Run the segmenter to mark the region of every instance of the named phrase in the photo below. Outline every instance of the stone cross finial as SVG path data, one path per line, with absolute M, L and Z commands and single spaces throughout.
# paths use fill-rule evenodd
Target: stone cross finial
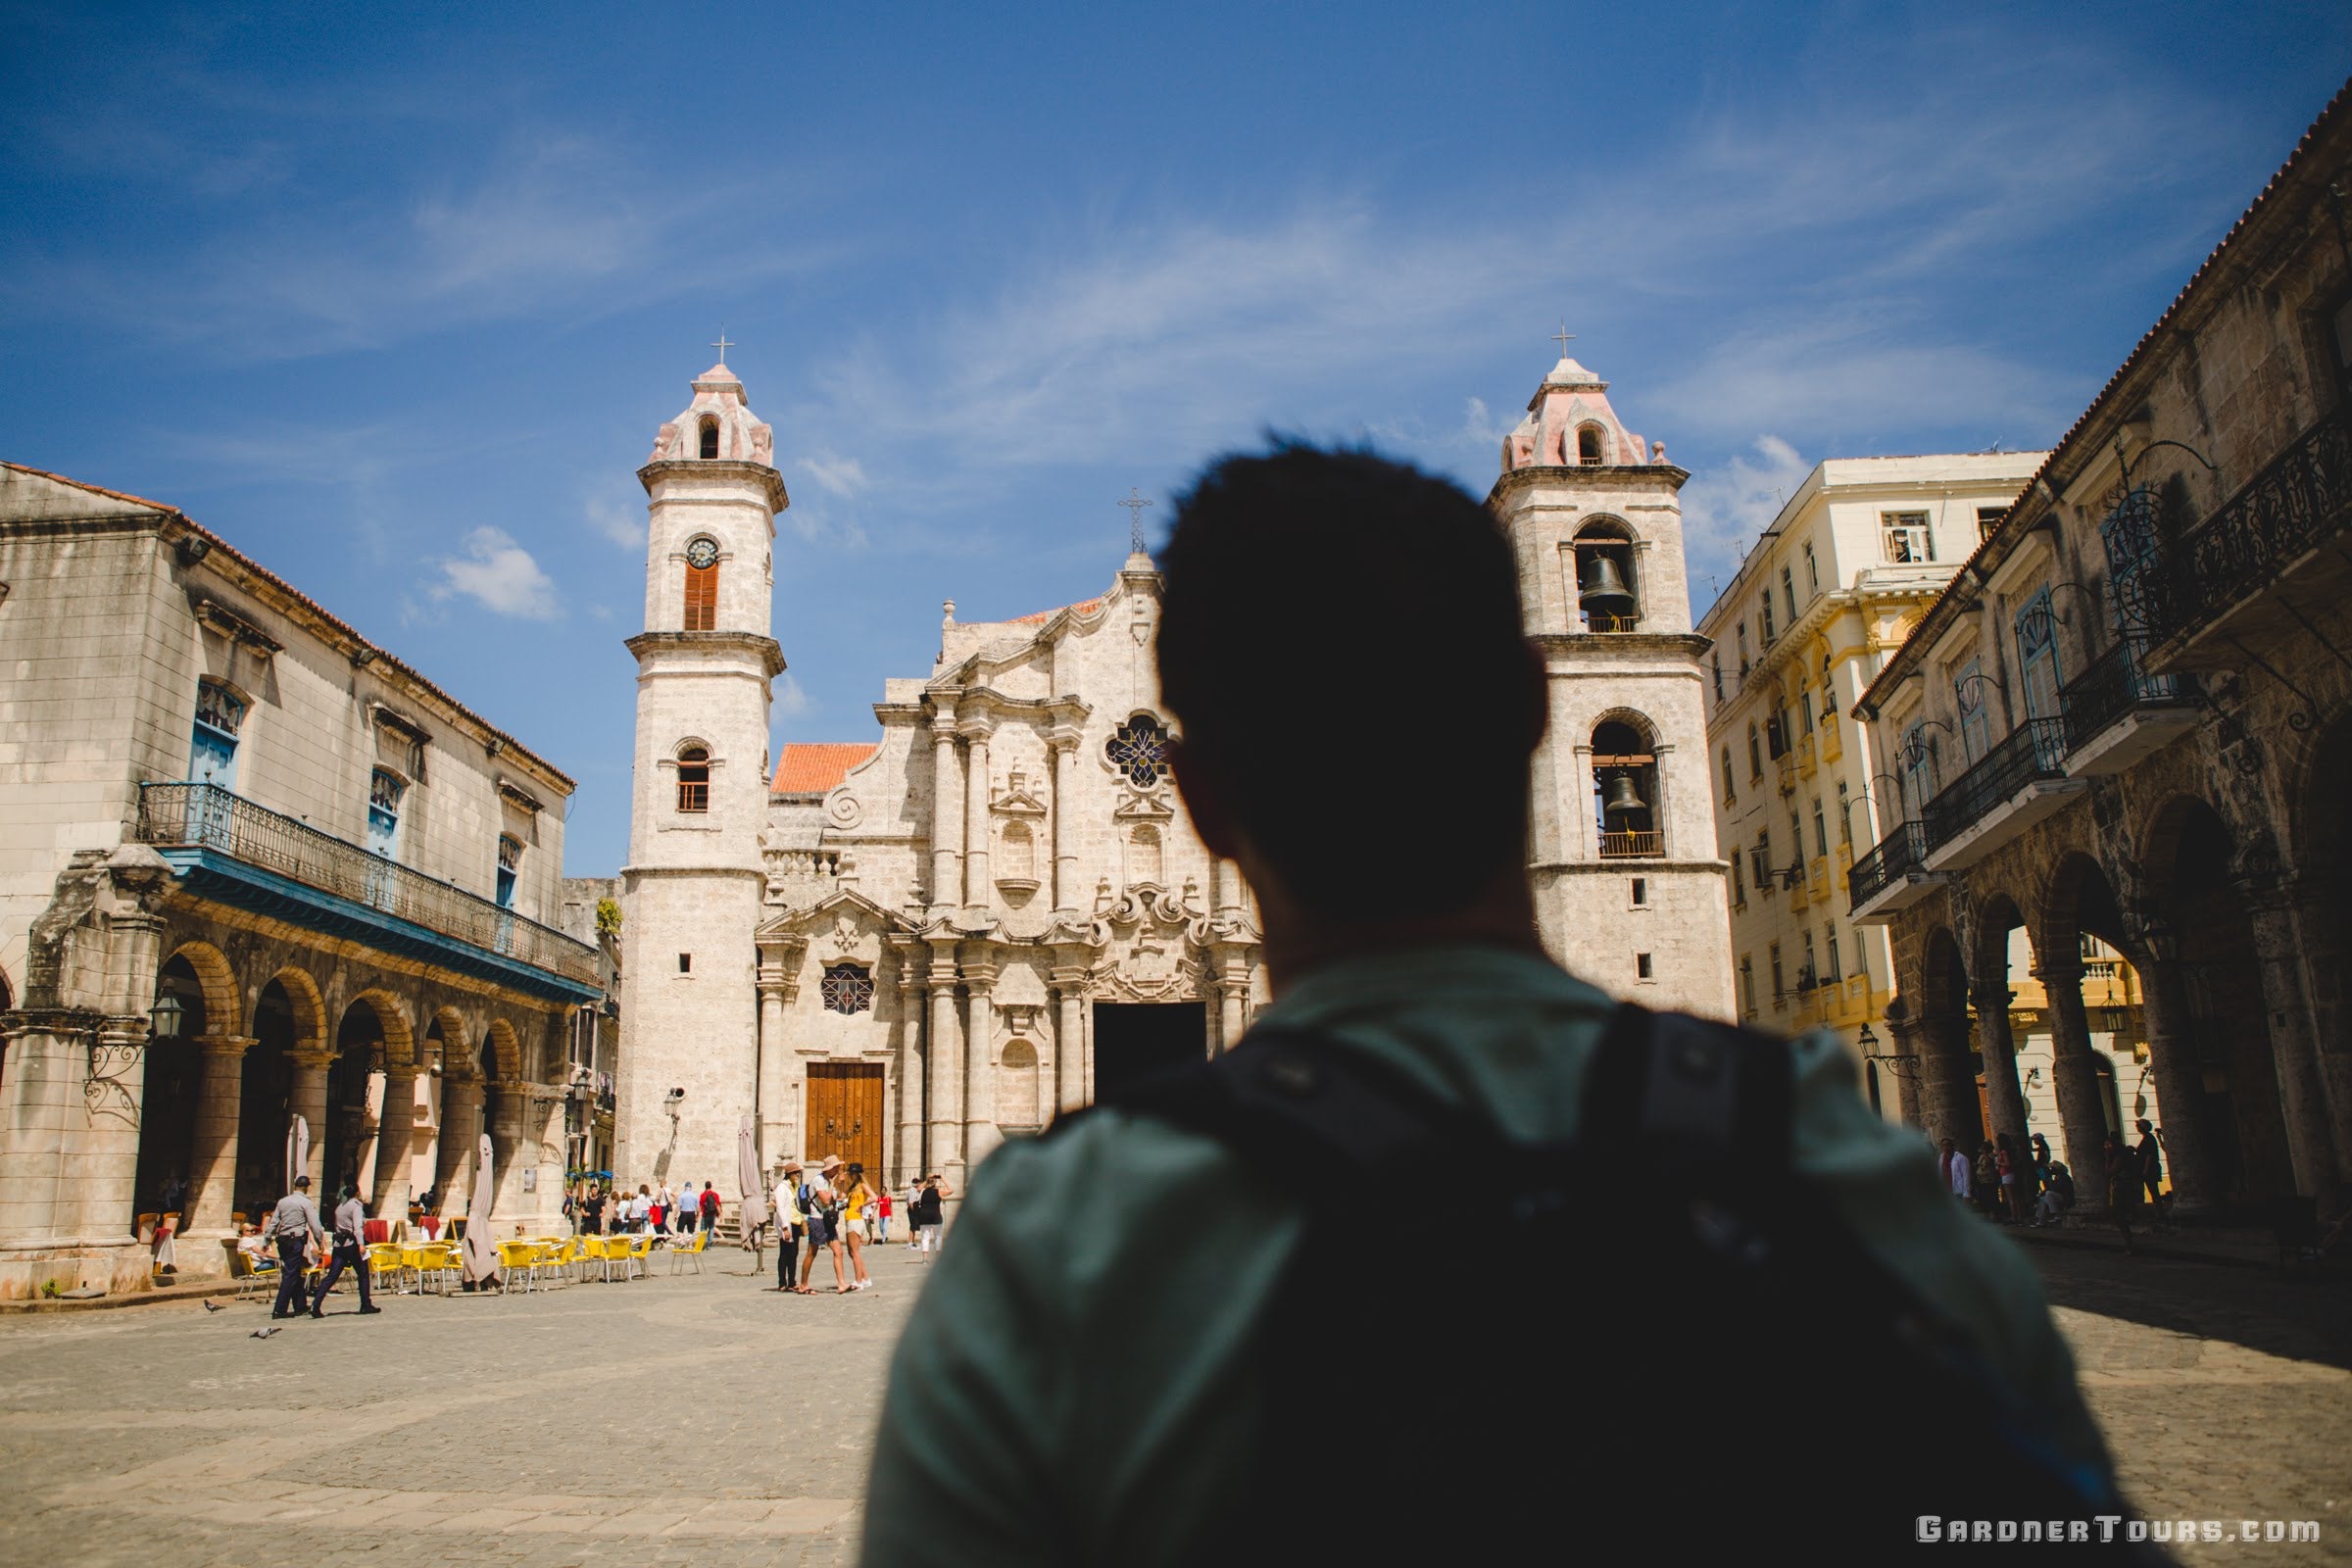
M 719 351 L 719 365 L 723 367 L 725 363 L 725 353 L 728 348 L 739 345 L 731 342 L 725 338 L 722 324 L 721 337 L 710 345 Z
M 1552 335 L 1561 344 L 1561 358 L 1567 358 L 1567 344 L 1575 339 L 1576 335 L 1567 333 L 1565 329 L 1565 324 L 1563 319 L 1560 331 Z

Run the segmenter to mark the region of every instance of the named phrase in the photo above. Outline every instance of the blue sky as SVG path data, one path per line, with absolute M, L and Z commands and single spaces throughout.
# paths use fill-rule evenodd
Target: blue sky
M 780 527 L 776 632 L 792 667 L 777 701 L 777 741 L 865 739 L 884 676 L 927 672 L 945 597 L 970 620 L 1022 613 L 1098 593 L 1124 555 L 1129 486 L 1160 501 L 1208 456 L 1269 427 L 1371 441 L 1487 490 L 1500 438 L 1552 360 L 1562 318 L 1627 421 L 1694 472 L 1685 496 L 1698 597 L 1818 458 L 2045 444 L 2069 423 L 2352 70 L 2352 10 L 2288 2 L 2217 13 L 2211 6 L 1595 6 L 468 7 L 392 20 L 389 8 L 0 8 L 13 86 L 0 108 L 0 456 L 181 505 L 575 774 L 566 869 L 606 875 L 624 859 L 644 496 L 632 475 L 723 324 L 795 500 Z

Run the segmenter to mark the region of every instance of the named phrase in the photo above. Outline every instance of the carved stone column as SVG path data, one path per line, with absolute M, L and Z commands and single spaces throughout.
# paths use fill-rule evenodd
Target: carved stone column
M 1056 1105 L 1063 1112 L 1075 1110 L 1088 1102 L 1084 1071 L 1086 997 L 1090 974 L 1082 965 L 1066 965 L 1054 968 L 1051 978 L 1057 1008 L 1056 1035 Z
M 535 1190 L 524 1199 L 532 1236 L 561 1235 L 564 1229 L 562 1208 L 565 1170 L 564 1098 L 562 1085 L 528 1083 L 521 1142 L 515 1159 L 536 1168 Z
M 1922 1067 L 1922 1030 L 1909 1011 L 1908 1004 L 1899 996 L 1890 1000 L 1884 1015 L 1891 1048 L 1886 1059 L 1886 1069 L 1895 1081 L 1898 1118 L 1904 1125 L 1924 1130 L 1923 1097 L 1921 1093 Z
M 2318 1197 L 2324 1215 L 2338 1211 L 2339 1154 L 2331 1126 L 2311 996 L 2306 985 L 2305 955 L 2295 921 L 2291 889 L 2278 881 L 2264 879 L 2239 883 L 2247 906 L 2297 1192 Z
M 526 1168 L 535 1168 L 537 1150 L 525 1147 L 525 1127 L 530 1095 L 535 1086 L 520 1079 L 503 1079 L 494 1084 L 495 1095 L 490 1121 L 494 1169 L 493 1213 L 504 1235 L 512 1236 L 512 1223 L 527 1218 L 536 1193 L 524 1193 L 522 1174 Z
M 144 1016 L 106 1017 L 96 1032 L 96 1055 L 91 1065 L 92 1088 L 104 1091 L 85 1097 L 86 1127 L 71 1148 L 65 1166 L 68 1191 L 77 1190 L 80 1209 L 79 1233 L 85 1242 L 103 1245 L 114 1238 L 129 1236 L 140 1197 L 135 1191 L 148 1024 Z M 110 1293 L 144 1288 L 150 1276 L 146 1263 L 119 1257 L 108 1286 Z
M 1053 872 L 1052 908 L 1057 911 L 1075 911 L 1081 895 L 1076 829 L 1070 808 L 1073 802 L 1076 750 L 1079 737 L 1075 728 L 1055 727 L 1049 737 L 1052 749 L 1054 781 L 1052 806 Z
M 929 998 L 929 1026 L 927 1048 L 928 1089 L 926 1100 L 927 1164 L 960 1190 L 963 1175 L 964 1057 L 961 1022 L 956 1004 L 956 972 L 953 943 L 943 942 L 933 945 L 927 983 Z
M 963 1156 L 968 1170 L 976 1167 L 1003 1141 L 997 1118 L 993 988 L 1000 976 L 997 966 L 985 962 L 967 961 L 962 968 L 967 994 L 965 1040 L 966 1061 Z
M 791 1087 L 792 1065 L 799 1060 L 787 1037 L 787 1004 L 797 993 L 797 980 L 782 962 L 762 961 L 758 970 L 759 1017 L 759 1097 L 761 1148 L 770 1161 L 798 1154 L 798 1099 Z
M 91 1039 L 86 1020 L 44 1011 L 11 1014 L 4 1038 L 5 1075 L 0 1081 L 0 1250 L 31 1250 L 35 1256 L 47 1257 L 46 1244 L 71 1236 L 79 1223 L 78 1205 L 66 1196 L 62 1183 L 70 1144 L 87 1122 L 83 1090 L 91 1063 Z M 20 1286 L 11 1269 L 10 1287 Z
M 463 1215 L 471 1189 L 470 1173 L 476 1157 L 484 1085 L 478 1077 L 450 1077 L 445 1070 L 441 1093 L 441 1113 L 434 1184 L 441 1197 L 440 1211 L 445 1216 Z
M 395 1222 L 405 1221 L 413 1183 L 413 1144 L 417 1067 L 412 1062 L 387 1062 L 384 1071 L 384 1086 L 369 1211 L 376 1217 Z
M 325 1125 L 327 1073 L 337 1054 L 324 1047 L 300 1047 L 286 1053 L 293 1065 L 290 1095 L 291 1109 L 303 1116 L 310 1132 L 309 1153 L 303 1174 L 310 1176 L 314 1200 L 332 1196 L 322 1190 L 324 1149 L 327 1141 Z
M 954 906 L 958 889 L 963 818 L 963 779 L 956 752 L 956 720 L 953 713 L 944 710 L 934 713 L 930 724 L 933 743 L 933 795 L 930 833 L 933 857 L 928 900 L 934 908 Z
M 2078 1212 L 2103 1212 L 2106 1206 L 2102 1141 L 2107 1129 L 2103 1100 L 2098 1085 L 2096 1054 L 2092 1049 L 2080 987 L 2082 975 L 2080 963 L 2044 962 L 2035 972 L 2048 999 L 2053 1046 L 2053 1086 L 2058 1103 L 2066 1162 L 2076 1179 Z
M 1247 1004 L 1250 986 L 1250 965 L 1246 953 L 1228 949 L 1221 955 L 1218 965 L 1219 1022 L 1217 1048 L 1220 1053 L 1231 1049 L 1240 1042 L 1247 1028 Z
M 2188 1015 L 2178 964 L 2149 958 L 2134 958 L 2141 984 L 2142 1005 L 2150 1049 L 2150 1068 L 2156 1084 L 2163 1128 L 2162 1146 L 2169 1162 L 2176 1214 L 2215 1209 L 2227 1200 L 2211 1163 L 2212 1131 L 2205 1114 L 2203 1067 L 2192 1032 L 2186 1026 Z M 2077 1166 L 2078 1193 L 2097 1185 L 2103 1201 L 2103 1170 L 2095 1159 L 2087 1168 L 2094 1180 L 2084 1182 L 2085 1167 Z M 2098 1112 L 2099 1127 L 2104 1128 L 2104 1106 Z
M 231 1235 L 241 1110 L 242 1068 L 245 1053 L 257 1042 L 247 1037 L 207 1035 L 190 1042 L 202 1052 L 202 1064 L 189 1171 L 189 1190 L 182 1234 L 207 1240 Z
M 1967 1050 L 1968 1026 L 1964 1012 L 1956 1008 L 1941 1014 L 1929 1014 L 1920 1020 L 1921 1084 L 1926 1130 L 1932 1145 L 1948 1136 L 1973 1155 L 1983 1136 L 1974 1080 Z
M 909 1180 L 924 1173 L 923 1121 L 924 1061 L 921 1047 L 921 1015 L 923 1004 L 920 969 L 921 950 L 908 944 L 894 944 L 898 1012 L 895 1025 L 898 1079 L 897 1134 L 887 1178 L 895 1191 L 903 1190 Z
M 991 851 L 990 808 L 992 788 L 989 756 L 993 722 L 984 715 L 965 719 L 958 728 L 968 745 L 964 795 L 966 809 L 964 841 L 964 906 L 972 910 L 985 910 L 993 901 L 990 873 Z
M 2005 984 L 1979 987 L 1971 996 L 1976 1008 L 1975 1033 L 1985 1078 L 1987 1118 L 1994 1136 L 2009 1134 L 2015 1152 L 2025 1153 L 2027 1133 L 2022 1093 L 2017 1074 L 2009 1008 L 2015 993 Z

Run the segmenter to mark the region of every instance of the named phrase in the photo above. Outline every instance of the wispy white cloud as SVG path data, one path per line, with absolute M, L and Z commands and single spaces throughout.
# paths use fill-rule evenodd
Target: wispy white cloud
M 869 481 L 862 466 L 857 459 L 840 457 L 828 453 L 801 458 L 799 465 L 823 488 L 836 496 L 846 499 L 854 497 L 867 488 Z
M 1701 614 L 1737 573 L 1740 560 L 1812 468 L 1788 442 L 1768 433 L 1719 467 L 1693 475 L 1681 492 L 1686 557 L 1693 614 Z
M 643 550 L 647 540 L 647 515 L 642 505 L 633 504 L 626 498 L 600 491 L 589 496 L 583 503 L 583 512 L 590 528 L 598 535 L 622 548 L 637 551 Z
M 773 712 L 780 717 L 791 717 L 805 715 L 811 708 L 811 701 L 797 678 L 788 671 L 778 677 L 773 688 Z
M 460 597 L 470 599 L 493 612 L 524 619 L 551 620 L 560 617 L 562 608 L 559 591 L 532 556 L 510 536 L 493 526 L 474 528 L 464 540 L 463 555 L 432 562 L 436 577 L 427 593 L 437 603 Z

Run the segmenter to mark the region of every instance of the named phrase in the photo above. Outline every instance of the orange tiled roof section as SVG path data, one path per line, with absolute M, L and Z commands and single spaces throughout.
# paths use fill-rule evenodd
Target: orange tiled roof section
M 18 463 L 0 461 L 0 466 L 151 510 L 208 542 L 259 580 L 312 613 L 357 647 L 372 650 L 386 666 L 397 671 L 416 688 L 477 724 L 500 742 L 502 748 L 528 760 L 569 794 L 575 786 L 567 774 L 456 699 L 398 657 L 358 633 L 344 620 L 174 506 Z
M 823 794 L 842 782 L 851 769 L 875 754 L 878 743 L 797 743 L 784 746 L 770 786 L 772 794 Z
M 1057 609 L 1012 617 L 1004 624 L 1029 625 L 1041 624 L 1062 611 Z M 1103 602 L 1101 597 L 1064 608 L 1079 614 L 1093 614 L 1101 609 Z

